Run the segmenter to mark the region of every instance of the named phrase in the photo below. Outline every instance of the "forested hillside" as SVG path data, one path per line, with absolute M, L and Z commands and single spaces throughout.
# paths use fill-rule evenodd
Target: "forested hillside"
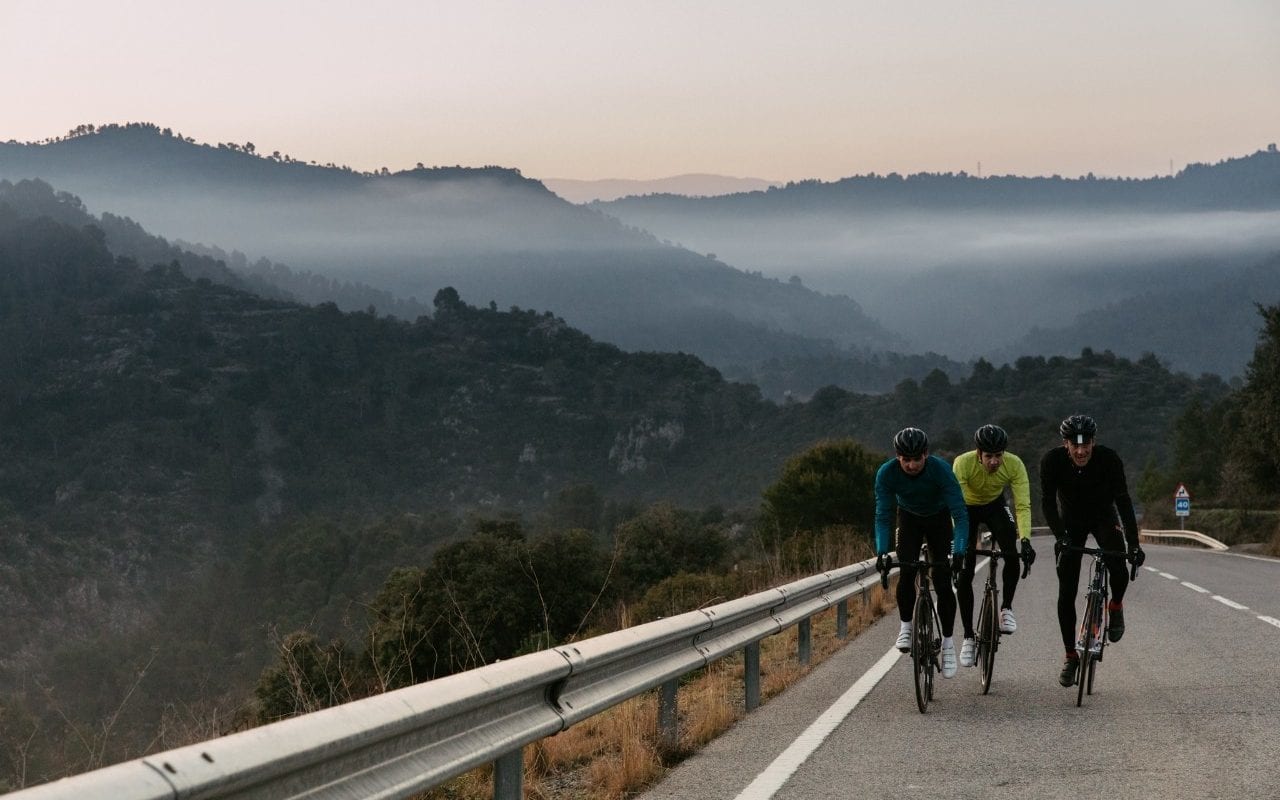
M 514 524 L 553 535 L 586 529 L 593 547 L 605 546 L 622 532 L 641 555 L 668 554 L 673 529 L 691 541 L 712 534 L 723 539 L 722 559 L 754 542 L 761 495 L 788 459 L 821 439 L 850 437 L 879 459 L 895 430 L 909 423 L 927 428 L 942 456 L 967 448 L 969 432 L 985 421 L 1001 422 L 1030 464 L 1056 440 L 1056 420 L 1078 410 L 1098 416 L 1104 441 L 1119 448 L 1133 469 L 1169 454 L 1168 427 L 1193 398 L 1211 405 L 1227 391 L 1221 380 L 1171 374 L 1152 356 L 1133 361 L 1089 350 L 1074 358 L 1025 357 L 1002 367 L 979 361 L 967 378 L 955 382 L 939 370 L 875 396 L 824 388 L 808 402 L 774 404 L 689 355 L 625 352 L 587 337 L 549 311 L 473 306 L 449 286 L 436 291 L 432 316 L 413 321 L 265 298 L 206 277 L 191 279 L 179 263 L 141 263 L 112 253 L 102 228 L 22 215 L 0 202 L 0 525 L 3 559 L 0 683 L 4 691 L 1 743 L 12 758 L 39 731 L 42 774 L 93 765 L 227 726 L 227 698 L 244 698 L 270 656 L 271 635 L 307 626 L 322 636 L 341 635 L 345 620 L 371 602 L 395 568 L 421 568 L 442 545 Z
M 1083 346 L 1092 346 L 1135 357 L 1144 352 L 1160 353 L 1176 368 L 1196 374 L 1206 372 L 1224 376 L 1243 376 L 1262 327 L 1262 319 L 1252 311 L 1256 304 L 1273 304 L 1280 300 L 1280 254 L 1247 266 L 1225 265 L 1212 269 L 1213 278 L 1194 288 L 1183 276 L 1169 275 L 1157 288 L 1082 314 L 1074 324 L 1060 328 L 1035 328 L 1018 342 L 997 353 L 1007 358 L 1023 353 L 1065 354 L 1078 352 Z
M 427 306 L 440 286 L 453 285 L 468 301 L 500 307 L 552 308 L 573 326 L 628 350 L 688 351 L 720 366 L 802 354 L 822 354 L 852 346 L 879 351 L 898 343 L 849 296 L 824 295 L 804 287 L 739 270 L 708 254 L 693 252 L 556 197 L 541 184 L 507 168 L 419 167 L 397 172 L 360 173 L 331 164 L 311 164 L 277 153 L 261 155 L 251 143 L 204 145 L 152 124 L 79 127 L 71 136 L 43 143 L 0 143 L 0 179 L 38 179 L 79 196 L 92 210 L 111 209 L 168 238 L 241 251 L 252 264 L 263 259 L 297 273 L 320 275 L 332 282 L 363 284 L 409 303 Z M 343 310 L 363 310 L 369 304 L 342 292 L 329 297 L 299 296 L 307 302 L 344 301 Z M 383 314 L 402 309 L 378 306 Z

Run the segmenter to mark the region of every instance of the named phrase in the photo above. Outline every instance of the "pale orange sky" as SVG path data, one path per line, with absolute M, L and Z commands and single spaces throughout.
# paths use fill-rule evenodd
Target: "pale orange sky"
M 699 2 L 689 0 L 559 2 L 255 2 L 181 3 L 0 0 L 0 140 L 38 140 L 86 123 L 149 121 L 206 142 L 254 142 L 259 151 L 368 169 L 457 164 L 511 166 L 537 178 L 654 178 L 696 171 L 779 180 L 830 179 L 871 172 L 965 171 L 989 174 L 1154 175 L 1195 162 L 1248 154 L 1280 139 L 1280 4 L 1272 0 L 1148 0 L 1053 2 L 998 0 L 887 2 Z

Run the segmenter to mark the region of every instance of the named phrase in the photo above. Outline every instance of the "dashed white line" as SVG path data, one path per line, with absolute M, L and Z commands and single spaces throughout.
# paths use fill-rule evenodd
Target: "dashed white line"
M 1158 574 L 1167 579 L 1178 580 L 1177 576 L 1164 572 L 1159 572 Z
M 1209 590 L 1192 583 L 1183 580 L 1180 584 L 1195 591 L 1199 593 L 1209 593 Z
M 1241 610 L 1248 610 L 1248 606 L 1240 604 L 1219 595 L 1213 595 L 1211 598 L 1234 609 Z
M 1263 616 L 1259 615 L 1258 619 L 1274 626 L 1280 628 L 1280 620 L 1273 617 L 1267 616 Z
M 870 670 L 862 675 L 845 693 L 801 734 L 737 796 L 734 800 L 769 800 L 867 695 L 900 658 L 901 654 L 895 647 L 887 653 Z
M 1155 568 L 1150 566 L 1146 566 L 1142 568 L 1144 569 L 1151 572 L 1155 572 L 1159 571 Z

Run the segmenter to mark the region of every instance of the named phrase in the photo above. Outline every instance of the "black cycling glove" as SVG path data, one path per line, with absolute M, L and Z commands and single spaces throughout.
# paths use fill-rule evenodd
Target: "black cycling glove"
M 1021 544 L 1020 557 L 1025 566 L 1030 567 L 1035 560 L 1036 554 L 1029 539 L 1022 539 Z
M 1128 555 L 1129 561 L 1136 567 L 1140 567 L 1144 564 L 1146 556 L 1140 545 L 1135 545 L 1130 551 Z
M 889 574 L 893 566 L 893 561 L 892 556 L 887 553 L 879 553 L 876 557 L 876 568 L 881 577 L 880 581 L 883 588 L 887 589 L 889 580 Z

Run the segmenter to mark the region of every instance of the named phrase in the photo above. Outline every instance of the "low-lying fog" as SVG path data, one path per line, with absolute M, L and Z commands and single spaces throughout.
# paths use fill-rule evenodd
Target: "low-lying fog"
M 1145 292 L 1164 290 L 1194 290 L 1220 279 L 1225 269 L 1249 265 L 1280 249 L 1280 212 L 1142 213 L 1090 213 L 1059 215 L 1036 212 L 1023 214 L 959 213 L 842 217 L 811 215 L 743 220 L 706 217 L 623 218 L 695 251 L 712 253 L 733 266 L 784 279 L 797 275 L 811 289 L 854 297 L 872 317 L 921 348 L 961 359 L 990 352 L 1034 327 L 1056 327 L 1073 322 L 1079 313 Z

